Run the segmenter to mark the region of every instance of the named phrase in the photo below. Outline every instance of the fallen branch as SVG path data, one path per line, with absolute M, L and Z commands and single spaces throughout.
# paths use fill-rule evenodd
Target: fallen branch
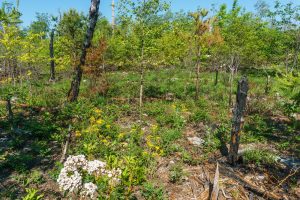
M 211 195 L 210 200 L 216 200 L 218 199 L 219 187 L 219 166 L 217 161 L 217 165 L 214 179 L 213 187 Z
M 256 186 L 250 182 L 244 179 L 239 175 L 235 172 L 224 166 L 220 165 L 219 164 L 220 170 L 220 171 L 224 176 L 228 176 L 235 179 L 237 181 L 245 188 L 249 191 L 250 191 L 266 199 L 273 200 L 278 200 L 283 199 L 277 195 L 273 193 L 260 188 Z
M 68 132 L 68 134 L 65 145 L 64 146 L 62 156 L 60 161 L 62 164 L 65 160 L 69 144 L 71 137 L 71 125 L 69 125 Z
M 298 169 L 297 167 L 293 173 L 291 173 L 282 180 L 279 182 L 279 184 L 273 189 L 275 190 L 279 187 L 292 176 L 294 175 L 299 171 L 300 167 L 298 167 Z

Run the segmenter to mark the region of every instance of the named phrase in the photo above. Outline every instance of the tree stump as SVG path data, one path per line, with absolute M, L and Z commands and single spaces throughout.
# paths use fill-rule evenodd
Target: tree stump
M 238 84 L 238 85 L 236 97 L 236 104 L 233 111 L 232 129 L 231 132 L 230 150 L 229 153 L 228 160 L 233 166 L 237 164 L 236 163 L 238 159 L 238 152 L 240 136 L 240 133 L 243 120 L 244 112 L 246 107 L 246 103 L 248 90 L 248 82 L 246 77 L 242 77 Z

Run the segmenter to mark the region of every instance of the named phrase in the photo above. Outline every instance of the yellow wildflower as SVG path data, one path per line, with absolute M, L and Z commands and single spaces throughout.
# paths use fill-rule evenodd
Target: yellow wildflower
M 75 136 L 78 137 L 82 136 L 81 135 L 80 131 L 76 130 L 75 132 Z
M 176 109 L 176 105 L 174 104 L 172 104 L 171 107 L 175 110 Z
M 104 120 L 100 119 L 99 119 L 95 122 L 99 125 L 102 125 L 104 122 Z
M 95 118 L 93 115 L 90 119 L 90 123 L 94 123 L 96 119 Z
M 108 129 L 112 128 L 111 127 L 111 125 L 107 124 L 106 127 Z
M 123 138 L 125 135 L 124 133 L 119 133 L 118 136 L 119 139 Z
M 151 141 L 150 142 L 148 139 L 147 144 L 150 148 L 153 147 L 154 147 L 154 146 Z
M 102 140 L 101 141 L 105 144 L 109 143 L 108 142 L 108 140 L 104 139 Z
M 159 154 L 155 152 L 153 153 L 152 154 L 153 157 L 158 157 L 159 155 Z
M 164 151 L 161 149 L 159 154 L 162 155 L 164 154 Z
M 152 129 L 153 132 L 156 132 L 158 128 L 158 126 L 156 125 L 152 125 L 151 129 Z
M 97 108 L 95 108 L 94 111 L 96 114 L 101 114 L 102 112 L 103 111 Z

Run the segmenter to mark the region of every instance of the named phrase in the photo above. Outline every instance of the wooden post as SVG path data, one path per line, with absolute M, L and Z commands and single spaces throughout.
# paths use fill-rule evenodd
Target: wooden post
M 238 152 L 240 136 L 241 127 L 243 120 L 244 111 L 246 106 L 246 102 L 248 90 L 248 82 L 246 77 L 244 77 L 239 81 L 238 86 L 236 98 L 236 104 L 234 108 L 233 113 L 232 127 L 231 134 L 230 149 L 229 153 L 228 160 L 233 166 L 237 164 L 236 163 L 238 159 Z

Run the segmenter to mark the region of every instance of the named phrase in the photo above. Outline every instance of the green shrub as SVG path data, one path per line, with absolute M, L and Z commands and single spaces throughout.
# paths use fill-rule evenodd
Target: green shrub
M 164 200 L 166 199 L 164 190 L 162 189 L 164 188 L 158 187 L 156 186 L 151 183 L 145 183 L 143 186 L 142 195 L 145 199 L 150 200 Z
M 270 152 L 266 150 L 246 150 L 248 151 L 244 152 L 243 157 L 244 162 L 248 164 L 248 163 L 252 163 L 258 165 L 272 165 L 276 163 L 276 156 Z
M 171 166 L 170 171 L 169 178 L 170 182 L 175 183 L 180 182 L 182 180 L 183 174 L 183 169 L 181 165 L 182 164 L 175 164 Z

